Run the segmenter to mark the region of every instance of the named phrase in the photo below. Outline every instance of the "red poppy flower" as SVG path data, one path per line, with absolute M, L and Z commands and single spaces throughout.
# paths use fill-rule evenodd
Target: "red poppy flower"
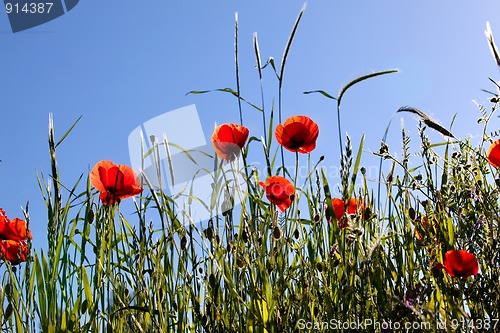
M 140 194 L 143 190 L 140 186 L 140 180 L 134 171 L 129 167 L 125 165 L 117 165 L 108 160 L 104 160 L 97 163 L 90 174 L 90 181 L 95 188 L 101 192 L 100 198 L 103 204 L 108 205 L 108 204 L 112 205 L 123 199 Z
M 444 268 L 448 274 L 452 277 L 467 277 L 478 274 L 478 261 L 474 255 L 464 250 L 449 250 L 445 255 L 444 264 Z M 437 266 L 442 268 L 441 264 Z
M 28 245 L 25 241 L 5 240 L 0 240 L 0 258 L 4 260 L 10 261 L 12 265 L 16 265 L 21 262 L 25 262 L 29 253 Z
M 241 150 L 244 146 L 247 140 L 249 134 L 249 130 L 246 127 L 236 124 L 229 123 L 220 125 L 216 128 L 212 136 L 212 144 L 214 149 L 216 153 L 219 158 L 224 159 L 228 162 L 235 159 L 239 154 Z
M 487 155 L 488 162 L 494 167 L 500 167 L 500 139 L 499 139 L 492 144 L 488 150 Z
M 332 204 L 337 221 L 340 229 L 342 229 L 348 226 L 348 222 L 345 216 L 344 217 L 345 213 L 346 203 L 339 198 L 332 199 Z M 364 209 L 364 205 L 359 198 L 349 198 L 347 208 L 347 213 L 351 215 L 358 213 L 358 209 Z
M 26 221 L 18 218 L 14 218 L 11 222 L 7 217 L 3 209 L 0 208 L 0 239 L 7 240 L 22 241 L 20 240 L 32 239 L 31 231 L 27 229 Z
M 269 201 L 276 205 L 283 212 L 290 207 L 293 199 L 292 196 L 295 192 L 294 186 L 288 180 L 283 177 L 279 176 L 272 176 L 267 179 L 266 183 L 260 182 L 259 183 L 264 189 L 266 191 L 266 195 Z
M 288 150 L 294 152 L 309 153 L 316 148 L 316 141 L 319 134 L 319 130 L 318 125 L 307 116 L 293 116 L 285 121 L 284 125 L 280 124 L 276 127 L 275 135 L 278 142 L 280 144 Z
M 27 239 L 32 239 L 31 231 L 27 227 L 26 221 L 16 218 L 10 221 L 6 215 L 3 209 L 0 208 L 0 259 L 10 261 L 14 266 L 25 261 L 29 253 L 28 246 L 26 242 Z

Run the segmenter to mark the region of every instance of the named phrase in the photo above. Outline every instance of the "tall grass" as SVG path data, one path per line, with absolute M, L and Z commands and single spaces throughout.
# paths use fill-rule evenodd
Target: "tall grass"
M 31 249 L 31 259 L 17 266 L 2 262 L 2 288 L 0 292 L 2 331 L 11 332 L 281 332 L 310 331 L 326 332 L 331 329 L 376 331 L 406 329 L 410 331 L 494 331 L 500 329 L 499 248 L 497 238 L 499 227 L 499 171 L 488 164 L 484 151 L 498 133 L 489 133 L 487 127 L 499 108 L 500 97 L 497 92 L 488 106 L 478 106 L 484 137 L 477 148 L 459 138 L 415 108 L 401 108 L 421 116 L 417 138 L 410 138 L 403 127 L 400 159 L 395 157 L 384 141 L 376 155 L 381 158 L 380 185 L 370 182 L 361 163 L 364 135 L 358 147 L 352 147 L 350 139 L 341 135 L 340 106 L 342 96 L 354 85 L 391 71 L 372 73 L 349 82 L 336 97 L 322 90 L 315 91 L 336 102 L 339 138 L 342 154 L 340 162 L 342 199 L 359 198 L 364 204 L 354 213 L 343 216 L 349 227 L 341 228 L 332 203 L 332 182 L 322 165 L 323 157 L 316 161 L 295 155 L 295 166 L 285 166 L 282 148 L 273 143 L 274 111 L 265 109 L 260 55 L 256 34 L 254 44 L 261 83 L 261 108 L 241 97 L 237 62 L 237 89 L 218 89 L 236 96 L 242 124 L 241 101 L 263 113 L 264 138 L 252 137 L 243 151 L 243 164 L 234 161 L 229 171 L 244 180 L 239 187 L 214 171 L 215 188 L 231 187 L 232 194 L 241 196 L 241 207 L 218 214 L 221 202 L 214 199 L 209 206 L 214 212 L 208 222 L 198 223 L 162 189 L 156 187 L 143 175 L 144 194 L 131 199 L 136 212 L 130 217 L 123 216 L 119 205 L 102 205 L 87 176 L 82 176 L 71 188 L 61 184 L 56 151 L 73 127 L 57 141 L 52 119 L 49 123 L 50 174 L 38 174 L 40 189 L 47 208 L 47 249 Z M 480 269 L 479 275 L 467 278 L 452 278 L 436 267 L 449 249 L 466 249 L 478 258 Z M 258 182 L 278 173 L 290 178 L 296 189 L 293 205 L 282 214 L 267 199 Z M 278 115 L 281 121 L 281 101 L 285 63 L 304 8 L 294 25 L 278 73 L 273 59 L 269 63 L 276 73 L 279 95 Z M 267 168 L 263 175 L 245 161 L 250 147 L 261 149 Z M 153 154 L 160 174 L 161 164 L 153 150 L 169 147 L 166 140 L 144 154 Z M 432 142 L 428 136 L 429 128 L 445 135 L 441 142 Z M 421 149 L 417 154 L 411 153 L 410 140 L 419 140 Z M 298 177 L 299 163 L 306 161 L 307 177 Z

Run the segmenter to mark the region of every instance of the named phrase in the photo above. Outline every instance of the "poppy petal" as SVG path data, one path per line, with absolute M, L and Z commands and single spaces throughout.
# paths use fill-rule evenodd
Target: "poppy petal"
M 299 152 L 304 153 L 309 153 L 313 151 L 316 147 L 316 142 L 312 142 L 311 144 L 305 145 L 299 148 Z
M 499 139 L 492 144 L 488 150 L 487 155 L 488 162 L 492 165 L 492 166 L 497 168 L 500 167 L 500 139 Z
M 102 161 L 97 163 L 91 174 L 91 182 L 94 187 L 101 192 L 100 198 L 103 204 L 107 205 L 116 203 L 123 199 L 140 194 L 143 190 L 140 184 L 140 179 L 130 166 L 122 165 L 117 165 L 109 161 Z
M 319 134 L 319 128 L 316 123 L 306 116 L 293 116 L 288 119 L 282 124 L 278 124 L 275 130 L 275 136 L 279 144 L 283 146 L 286 149 L 293 152 L 308 153 L 315 149 L 316 145 L 316 141 Z
M 248 138 L 249 130 L 245 127 L 241 125 L 233 124 L 229 123 L 220 125 L 214 130 L 212 137 L 212 145 L 218 157 L 225 160 L 229 162 L 236 157 L 244 146 Z
M 266 196 L 270 202 L 274 204 L 283 212 L 291 206 L 292 201 L 291 197 L 294 193 L 295 189 L 291 182 L 283 177 L 279 176 L 272 176 L 267 179 L 265 184 L 262 182 L 258 183 L 265 189 Z
M 0 258 L 9 261 L 12 265 L 16 265 L 21 262 L 25 262 L 29 253 L 28 245 L 24 241 L 6 240 L 0 240 Z
M 334 198 L 333 200 L 332 198 L 332 205 L 334 209 L 335 214 L 337 221 L 340 221 L 343 216 L 345 213 L 345 206 L 344 201 L 338 198 Z
M 91 172 L 90 176 L 90 180 L 93 187 L 102 192 L 106 190 L 106 187 L 104 183 L 103 185 L 102 179 L 106 179 L 106 177 L 102 178 L 101 177 L 102 173 L 105 173 L 106 170 L 115 165 L 115 164 L 108 160 L 104 160 L 102 161 L 101 161 L 96 164 Z
M 21 241 L 32 238 L 31 231 L 27 227 L 27 223 L 23 220 L 15 217 L 12 221 L 7 218 L 3 209 L 0 209 L 0 239 L 7 240 Z
M 464 250 L 449 250 L 445 255 L 444 263 L 444 267 L 447 273 L 452 277 L 463 277 L 465 278 L 477 274 L 479 269 L 478 264 L 477 258 L 473 254 L 468 252 Z

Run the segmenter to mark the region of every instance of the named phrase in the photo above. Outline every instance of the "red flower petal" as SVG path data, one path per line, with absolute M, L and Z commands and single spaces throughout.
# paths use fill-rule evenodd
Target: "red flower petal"
M 0 258 L 4 260 L 10 261 L 12 265 L 16 265 L 21 262 L 25 262 L 28 255 L 29 251 L 27 244 L 23 241 L 5 240 L 0 240 Z
M 339 198 L 332 199 L 332 204 L 339 227 L 341 230 L 348 226 L 348 222 L 345 216 L 344 217 L 346 205 L 344 201 Z M 364 209 L 364 203 L 358 198 L 350 198 L 348 201 L 348 209 L 347 213 L 352 215 L 357 214 L 359 208 Z
M 0 239 L 7 240 L 22 241 L 20 240 L 32 239 L 31 231 L 27 229 L 27 223 L 23 220 L 18 218 L 14 218 L 11 222 L 7 217 L 4 211 L 0 207 Z
M 245 126 L 229 123 L 220 125 L 214 130 L 212 137 L 212 145 L 216 153 L 219 158 L 224 159 L 228 162 L 234 158 L 239 155 L 240 151 L 244 146 L 247 140 L 249 134 L 249 130 Z
M 102 181 L 107 179 L 108 178 L 104 175 L 106 174 L 106 170 L 116 165 L 112 162 L 108 160 L 104 160 L 99 162 L 98 162 L 93 169 L 90 175 L 90 180 L 93 187 L 102 192 L 106 190 L 106 186 Z M 101 176 L 103 176 L 103 179 L 101 179 Z
M 487 155 L 488 162 L 494 167 L 500 167 L 500 139 L 499 139 L 492 144 L 488 150 Z
M 109 161 L 101 161 L 95 165 L 91 173 L 90 178 L 92 185 L 101 192 L 100 198 L 103 204 L 114 204 L 123 199 L 140 194 L 143 190 L 140 186 L 140 181 L 133 169 L 125 165 L 116 165 Z
M 348 210 L 348 214 L 357 214 L 359 208 L 360 209 L 364 209 L 364 205 L 359 198 L 350 198 L 349 201 Z
M 286 120 L 284 124 L 278 124 L 275 131 L 275 135 L 278 142 L 280 144 L 288 150 L 293 152 L 308 153 L 315 149 L 316 145 L 316 141 L 319 134 L 319 126 L 307 116 L 294 116 Z
M 338 198 L 334 198 L 333 200 L 332 198 L 332 203 L 337 221 L 340 221 L 343 216 L 345 213 L 345 206 L 344 202 L 340 199 Z
M 445 255 L 444 263 L 444 267 L 447 273 L 452 277 L 467 277 L 478 274 L 478 261 L 474 255 L 464 250 L 449 250 Z
M 270 202 L 274 204 L 283 212 L 290 207 L 292 202 L 291 197 L 295 192 L 294 188 L 290 181 L 280 176 L 272 176 L 267 179 L 266 183 L 260 182 L 259 181 L 259 185 L 263 187 L 266 192 L 266 196 Z

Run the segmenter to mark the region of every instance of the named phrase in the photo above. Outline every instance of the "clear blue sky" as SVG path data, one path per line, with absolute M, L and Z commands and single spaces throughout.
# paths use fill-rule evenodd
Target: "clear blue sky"
M 38 27 L 15 34 L 11 32 L 6 13 L 0 11 L 0 111 L 1 115 L 0 148 L 0 205 L 11 218 L 23 216 L 20 207 L 30 201 L 31 223 L 36 246 L 45 241 L 47 219 L 35 172 L 50 173 L 47 139 L 48 112 L 53 112 L 58 138 L 82 114 L 82 120 L 57 152 L 64 184 L 70 186 L 99 160 L 108 159 L 121 164 L 129 164 L 127 137 L 133 129 L 149 119 L 171 110 L 195 103 L 208 139 L 214 123 L 239 122 L 236 98 L 225 94 L 186 95 L 187 91 L 228 87 L 235 88 L 233 42 L 235 12 L 239 13 L 241 86 L 242 96 L 260 104 L 260 93 L 252 45 L 252 34 L 258 32 L 262 58 L 274 57 L 279 64 L 288 35 L 304 2 L 298 1 L 82 1 L 69 13 Z M 460 138 L 480 134 L 481 127 L 475 125 L 479 114 L 472 100 L 486 102 L 487 96 L 480 88 L 494 89 L 487 77 L 498 78 L 498 72 L 484 37 L 486 21 L 490 21 L 494 33 L 500 42 L 500 4 L 497 0 L 461 1 L 356 1 L 344 2 L 323 0 L 309 2 L 291 51 L 285 75 L 283 102 L 283 118 L 298 114 L 308 115 L 320 125 L 318 149 L 313 152 L 313 159 L 326 154 L 325 167 L 339 165 L 339 154 L 334 103 L 319 95 L 302 95 L 304 91 L 322 89 L 335 95 L 344 84 L 358 76 L 375 71 L 398 68 L 401 72 L 362 83 L 348 92 L 343 101 L 343 129 L 351 134 L 355 148 L 362 134 L 367 133 L 365 150 L 377 150 L 386 125 L 400 106 L 409 105 L 419 108 L 448 127 L 454 114 L 459 113 L 452 132 Z M 244 120 L 252 135 L 261 136 L 260 113 L 244 105 Z M 266 108 L 277 94 L 275 75 L 265 70 Z M 390 133 L 391 151 L 400 149 L 399 114 Z M 416 143 L 416 122 L 411 115 L 402 115 Z

